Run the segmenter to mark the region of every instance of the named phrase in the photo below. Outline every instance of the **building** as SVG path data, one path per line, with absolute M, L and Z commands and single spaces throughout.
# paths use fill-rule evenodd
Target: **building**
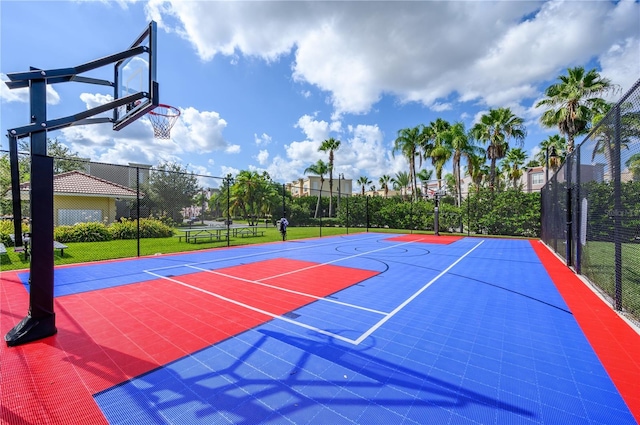
M 321 186 L 320 176 L 308 176 L 285 185 L 287 191 L 291 193 L 292 197 L 317 196 L 320 194 L 323 196 L 329 196 L 330 191 L 329 184 L 329 179 L 325 178 Z M 352 196 L 352 179 L 334 178 L 333 181 L 333 196 L 340 197 Z
M 109 224 L 118 219 L 116 212 L 116 201 L 136 200 L 138 196 L 143 197 L 143 194 L 124 186 L 77 171 L 72 171 L 54 175 L 53 180 L 54 226 L 71 225 L 81 222 L 101 222 L 105 224 Z M 21 199 L 29 199 L 30 181 L 20 185 Z M 37 200 L 32 201 L 37 204 Z

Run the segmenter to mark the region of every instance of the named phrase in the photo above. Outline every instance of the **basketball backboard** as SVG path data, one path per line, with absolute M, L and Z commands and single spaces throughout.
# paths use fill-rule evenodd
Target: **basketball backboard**
M 138 94 L 139 98 L 114 109 L 113 129 L 118 131 L 155 108 L 159 103 L 158 84 L 156 78 L 156 41 L 157 27 L 155 22 L 151 22 L 147 27 L 132 44 L 129 48 L 145 47 L 142 52 L 134 56 L 116 62 L 114 66 L 114 79 L 115 85 L 114 96 L 115 100 Z

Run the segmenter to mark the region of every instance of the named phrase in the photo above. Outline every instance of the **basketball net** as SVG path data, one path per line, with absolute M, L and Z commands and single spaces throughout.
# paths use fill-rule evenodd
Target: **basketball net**
M 170 131 L 180 115 L 180 111 L 175 107 L 163 104 L 159 104 L 156 108 L 149 112 L 147 116 L 152 125 L 154 132 L 154 137 L 158 139 L 170 139 Z

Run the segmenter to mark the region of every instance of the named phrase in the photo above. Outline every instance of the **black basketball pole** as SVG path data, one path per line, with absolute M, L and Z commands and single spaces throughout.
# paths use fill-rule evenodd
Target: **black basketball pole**
M 43 78 L 30 80 L 31 123 L 40 125 L 42 130 L 31 132 L 31 164 L 30 209 L 31 226 L 30 253 L 31 261 L 29 279 L 30 283 L 29 298 L 30 303 L 27 316 L 4 336 L 8 346 L 15 346 L 56 334 L 54 306 L 54 293 L 53 206 L 53 158 L 47 156 L 46 101 L 46 80 Z

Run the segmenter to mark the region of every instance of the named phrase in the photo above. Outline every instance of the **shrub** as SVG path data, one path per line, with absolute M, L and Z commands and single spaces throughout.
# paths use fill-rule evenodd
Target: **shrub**
M 173 235 L 173 229 L 169 226 L 158 219 L 148 218 L 142 218 L 140 221 L 140 238 L 159 238 L 168 237 Z M 138 235 L 138 221 L 124 218 L 121 221 L 112 223 L 109 228 L 113 239 L 136 239 Z
M 124 218 L 119 221 L 112 223 L 109 227 L 111 234 L 112 238 L 116 240 L 121 239 L 137 239 L 137 221 Z
M 11 240 L 9 235 L 14 233 L 14 224 L 13 220 L 2 220 L 0 223 L 0 242 L 7 246 L 13 246 L 13 242 Z M 22 226 L 22 232 L 27 232 L 29 228 L 27 224 L 23 223 Z
M 59 226 L 54 229 L 54 239 L 62 243 L 71 242 L 90 242 L 107 241 L 112 239 L 110 231 L 103 223 L 97 222 L 88 222 L 84 223 L 78 223 L 72 226 Z
M 169 237 L 173 235 L 173 229 L 169 226 L 161 221 L 156 219 L 144 219 L 144 218 L 140 220 L 140 238 L 160 238 Z

